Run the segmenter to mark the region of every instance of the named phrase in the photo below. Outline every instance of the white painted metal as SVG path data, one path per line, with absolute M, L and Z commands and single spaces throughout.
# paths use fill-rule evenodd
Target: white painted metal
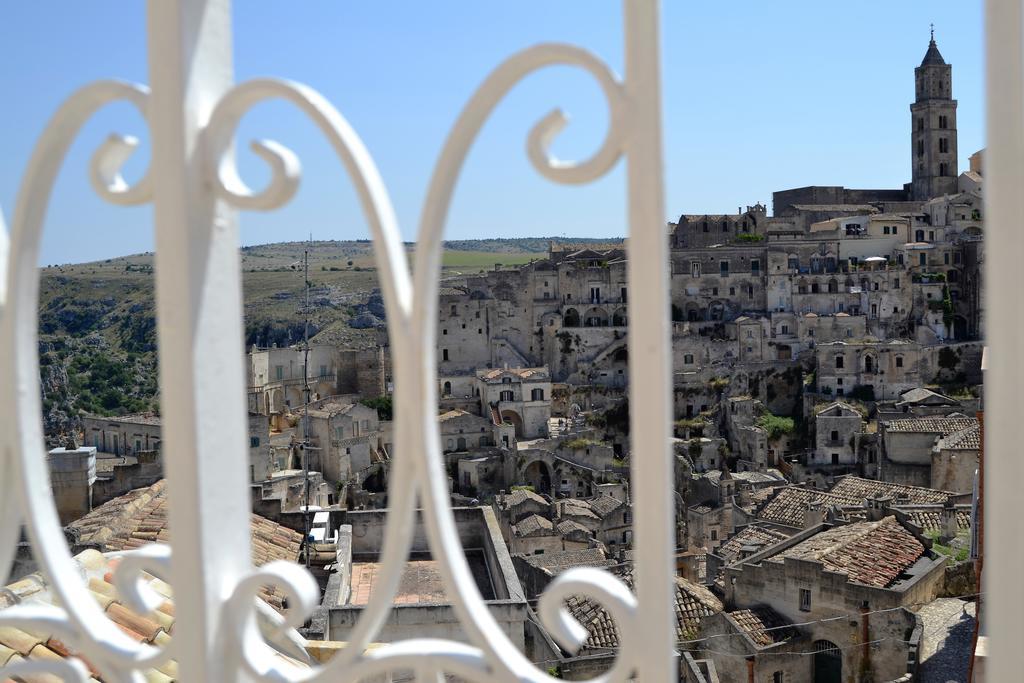
M 550 65 L 578 66 L 598 81 L 609 107 L 609 128 L 596 154 L 579 164 L 550 159 L 547 145 L 567 121 L 557 109 L 537 122 L 527 140 L 527 155 L 539 173 L 559 184 L 594 181 L 625 156 L 628 177 L 631 314 L 633 480 L 636 491 L 636 597 L 613 575 L 593 569 L 568 571 L 552 584 L 539 603 L 539 617 L 557 640 L 571 650 L 586 636 L 561 605 L 568 595 L 586 594 L 606 606 L 621 627 L 622 647 L 615 665 L 600 681 L 624 681 L 634 672 L 644 681 L 674 681 L 673 498 L 671 492 L 668 262 L 662 200 L 658 12 L 657 0 L 624 0 L 626 77 L 621 83 L 601 61 L 579 48 L 555 44 L 534 46 L 511 57 L 491 73 L 460 114 L 439 158 L 423 209 L 413 275 L 409 272 L 391 202 L 371 157 L 345 119 L 319 93 L 296 83 L 261 78 L 232 88 L 230 5 L 227 0 L 150 0 L 148 25 L 151 92 L 141 86 L 103 82 L 88 86 L 68 99 L 45 129 L 30 163 L 16 207 L 6 281 L 9 300 L 0 325 L 0 372 L 14 380 L 0 389 L 0 576 L 7 572 L 20 518 L 28 521 L 31 541 L 63 608 L 13 608 L 0 613 L 0 623 L 47 629 L 82 651 L 109 680 L 140 680 L 142 669 L 168 657 L 177 657 L 183 681 L 359 680 L 401 668 L 433 682 L 444 671 L 472 680 L 543 681 L 551 678 L 512 646 L 484 605 L 461 552 L 447 495 L 436 415 L 436 316 L 443 228 L 461 166 L 477 134 L 503 96 L 531 72 Z M 296 564 L 274 563 L 254 571 L 249 560 L 247 461 L 240 286 L 235 209 L 276 209 L 295 195 L 301 168 L 293 152 L 272 141 L 252 143 L 272 172 L 266 189 L 251 191 L 236 173 L 232 150 L 237 123 L 253 105 L 269 97 L 288 100 L 315 122 L 348 171 L 371 229 L 385 302 L 395 375 L 396 446 L 389 492 L 389 517 L 376 589 L 346 649 L 321 669 L 302 670 L 272 656 L 256 624 L 253 599 L 262 584 L 274 584 L 290 597 L 286 626 L 301 625 L 320 599 L 313 577 Z M 89 178 L 101 197 L 118 204 L 154 203 L 158 326 L 163 413 L 174 549 L 150 547 L 123 560 L 115 580 L 131 604 L 143 611 L 152 605 L 133 578 L 143 569 L 168 577 L 176 588 L 177 625 L 171 647 L 163 651 L 130 642 L 85 594 L 64 543 L 50 492 L 43 451 L 36 346 L 39 242 L 49 196 L 65 152 L 84 121 L 99 107 L 118 98 L 130 101 L 147 117 L 153 143 L 151 166 L 143 180 L 129 187 L 118 171 L 137 143 L 131 137 L 113 136 L 94 155 Z M 452 603 L 470 644 L 416 638 L 363 652 L 386 619 L 409 548 L 418 503 Z M 32 664 L 31 668 L 85 681 L 85 671 L 73 662 Z M 8 668 L 0 677 L 29 672 Z
M 985 324 L 988 348 L 984 390 L 985 426 L 985 493 L 983 601 L 982 616 L 990 650 L 985 667 L 985 681 L 1019 681 L 1024 670 L 1024 650 L 1021 646 L 1021 616 L 1024 612 L 1024 585 L 1021 581 L 1024 552 L 1020 528 L 1020 487 L 1024 477 L 1024 461 L 1020 456 L 1020 391 L 1024 383 L 1024 364 L 1020 362 L 1021 342 L 1024 338 L 1024 300 L 1020 295 L 1020 266 L 1024 253 L 1024 204 L 1021 200 L 1021 189 L 1024 185 L 1024 19 L 1021 0 L 987 0 L 986 5 L 986 64 L 987 136 L 984 160 L 984 190 L 986 234 L 985 257 Z

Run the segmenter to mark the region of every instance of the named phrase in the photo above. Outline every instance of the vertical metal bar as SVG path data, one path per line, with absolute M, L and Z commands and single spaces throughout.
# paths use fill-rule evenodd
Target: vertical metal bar
M 991 542 L 986 544 L 985 593 L 999 597 L 986 602 L 984 629 L 991 642 L 992 662 L 986 664 L 986 679 L 996 681 L 1018 680 L 1024 668 L 1024 649 L 1019 646 L 1021 610 L 1024 606 L 1024 585 L 1020 580 L 1020 568 L 1024 563 L 1024 544 L 1020 543 L 1019 521 L 1012 512 L 1017 507 L 1024 466 L 1019 447 L 1019 391 L 1024 382 L 1024 365 L 1019 361 L 1020 340 L 1024 338 L 1024 301 L 1019 294 L 1019 272 L 1024 250 L 1024 205 L 1019 196 L 1024 183 L 1024 57 L 1021 0 L 987 0 L 986 5 L 986 59 L 987 139 L 984 162 L 984 193 L 988 242 L 985 246 L 985 303 L 989 366 L 999 370 L 985 374 L 986 483 L 985 528 Z
M 170 505 L 169 520 L 173 547 L 172 574 L 179 627 L 174 634 L 182 680 L 197 682 L 238 680 L 239 672 L 226 669 L 222 638 L 228 632 L 222 621 L 222 606 L 236 580 L 251 566 L 250 546 L 244 381 L 237 227 L 234 212 L 214 197 L 213 184 L 207 181 L 201 133 L 215 104 L 232 83 L 230 0 L 150 0 L 148 8 L 149 65 L 152 94 L 150 117 L 156 236 L 156 280 L 162 411 Z
M 673 464 L 670 451 L 671 396 L 670 315 L 667 231 L 664 213 L 661 120 L 659 6 L 658 0 L 623 0 L 625 32 L 626 145 L 629 208 L 628 281 L 633 303 L 628 338 L 630 353 L 630 403 L 632 451 L 631 461 L 633 490 L 642 493 L 645 504 L 638 506 L 634 534 L 637 563 L 636 588 L 640 611 L 647 627 L 642 638 L 637 638 L 637 680 L 668 681 L 676 679 L 673 564 L 674 532 Z

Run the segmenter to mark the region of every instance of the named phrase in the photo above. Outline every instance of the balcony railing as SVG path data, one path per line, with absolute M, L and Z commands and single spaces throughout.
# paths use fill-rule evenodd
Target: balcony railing
M 560 644 L 574 651 L 586 637 L 561 606 L 571 594 L 589 597 L 614 615 L 622 642 L 608 680 L 676 681 L 672 477 L 668 267 L 665 245 L 660 113 L 659 12 L 657 0 L 624 0 L 624 76 L 620 79 L 602 61 L 576 46 L 544 43 L 514 54 L 494 70 L 469 100 L 447 138 L 429 186 L 411 270 L 388 194 L 369 152 L 341 113 L 317 91 L 299 83 L 261 78 L 234 85 L 229 0 L 149 0 L 149 86 L 108 80 L 87 85 L 70 96 L 47 123 L 26 170 L 13 215 L 10 255 L 0 254 L 6 291 L 0 333 L 4 381 L 0 389 L 0 572 L 6 575 L 22 521 L 60 608 L 20 605 L 0 611 L 0 624 L 51 634 L 90 663 L 104 680 L 135 680 L 142 671 L 173 657 L 183 681 L 364 680 L 396 670 L 412 670 L 417 680 L 436 681 L 445 672 L 470 680 L 549 680 L 545 668 L 529 663 L 486 609 L 463 552 L 448 497 L 437 423 L 436 328 L 443 231 L 459 171 L 480 129 L 509 90 L 530 73 L 551 65 L 577 67 L 595 80 L 606 98 L 610 125 L 596 153 L 578 164 L 552 159 L 546 146 L 567 120 L 557 109 L 536 123 L 526 143 L 534 169 L 553 182 L 577 184 L 597 180 L 624 159 L 629 223 L 628 290 L 645 294 L 630 307 L 630 353 L 632 453 L 632 484 L 638 492 L 634 541 L 636 595 L 610 573 L 587 568 L 560 573 L 537 604 L 538 619 Z M 258 626 L 254 596 L 266 585 L 287 595 L 287 627 L 303 624 L 321 600 L 317 582 L 305 569 L 289 562 L 252 567 L 245 366 L 237 341 L 243 338 L 237 210 L 275 210 L 293 198 L 301 169 L 295 154 L 275 141 L 254 141 L 253 148 L 272 170 L 267 187 L 255 192 L 240 178 L 233 159 L 236 127 L 250 108 L 268 99 L 285 100 L 309 117 L 345 166 L 371 228 L 396 374 L 394 464 L 388 477 L 388 519 L 375 589 L 346 647 L 317 671 L 297 670 L 267 645 Z M 133 185 L 119 171 L 138 142 L 127 136 L 111 136 L 92 158 L 91 181 L 101 198 L 122 206 L 152 203 L 156 237 L 155 268 L 161 399 L 173 544 L 149 546 L 122 558 L 114 580 L 142 613 L 151 606 L 134 581 L 144 569 L 175 586 L 175 632 L 165 650 L 136 642 L 111 621 L 88 591 L 65 543 L 51 495 L 44 459 L 37 351 L 39 248 L 47 204 L 65 153 L 93 112 L 114 101 L 126 101 L 143 113 L 151 141 L 149 170 Z M 413 539 L 416 505 L 465 641 L 407 640 L 368 650 L 391 607 Z M 23 661 L 13 657 L 0 671 L 0 679 L 46 673 L 84 682 L 91 674 L 80 659 Z

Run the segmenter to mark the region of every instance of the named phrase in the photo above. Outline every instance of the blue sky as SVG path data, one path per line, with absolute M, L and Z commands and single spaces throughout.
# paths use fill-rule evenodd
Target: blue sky
M 684 212 L 726 212 L 761 200 L 770 205 L 771 191 L 811 184 L 841 184 L 852 187 L 898 187 L 910 179 L 909 104 L 913 95 L 913 70 L 925 53 L 931 21 L 943 56 L 954 65 L 961 169 L 983 142 L 981 0 L 863 0 L 852 2 L 734 0 L 717 2 L 664 1 L 663 72 L 667 219 Z M 441 144 L 465 101 L 492 68 L 514 51 L 541 41 L 564 41 L 585 46 L 622 73 L 620 4 L 609 0 L 521 0 L 513 1 L 235 2 L 235 67 L 238 80 L 264 75 L 288 77 L 315 86 L 338 107 L 362 136 L 388 185 L 406 239 L 414 238 L 421 200 Z M 607 119 L 599 89 L 583 73 L 556 67 L 523 82 L 503 103 L 483 131 L 463 171 L 446 234 L 451 239 L 497 236 L 611 236 L 625 233 L 624 178 L 621 165 L 600 181 L 583 187 L 553 186 L 531 170 L 524 152 L 526 134 L 535 121 L 557 104 L 572 118 L 553 150 L 561 159 L 586 157 L 601 141 Z M 0 82 L 6 105 L 0 108 L 0 205 L 9 221 L 22 172 L 47 118 L 73 89 L 96 78 L 115 77 L 146 82 L 144 2 L 89 3 L 37 0 L 6 5 L 0 28 Z M 296 151 L 303 163 L 303 184 L 291 205 L 271 213 L 243 213 L 241 220 L 243 244 L 303 239 L 356 239 L 368 234 L 342 167 L 313 127 L 285 104 L 267 103 L 254 110 L 241 125 L 242 143 L 256 137 L 275 139 Z M 112 105 L 90 122 L 73 147 L 58 181 L 44 239 L 43 263 L 80 262 L 152 249 L 151 210 L 106 206 L 89 188 L 85 164 L 98 143 L 112 130 L 148 139 L 142 121 L 127 105 Z M 247 149 L 242 152 L 243 176 L 255 186 L 267 175 Z M 142 149 L 127 174 L 138 177 L 148 154 Z

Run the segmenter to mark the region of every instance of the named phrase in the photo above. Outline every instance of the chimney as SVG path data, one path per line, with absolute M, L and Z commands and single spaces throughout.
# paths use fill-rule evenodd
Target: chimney
M 944 503 L 941 515 L 941 522 L 942 534 L 944 538 L 949 539 L 955 538 L 959 531 L 957 520 L 955 505 L 948 500 Z
M 804 529 L 808 529 L 816 526 L 822 523 L 823 519 L 821 502 L 811 501 L 807 505 L 804 516 Z

